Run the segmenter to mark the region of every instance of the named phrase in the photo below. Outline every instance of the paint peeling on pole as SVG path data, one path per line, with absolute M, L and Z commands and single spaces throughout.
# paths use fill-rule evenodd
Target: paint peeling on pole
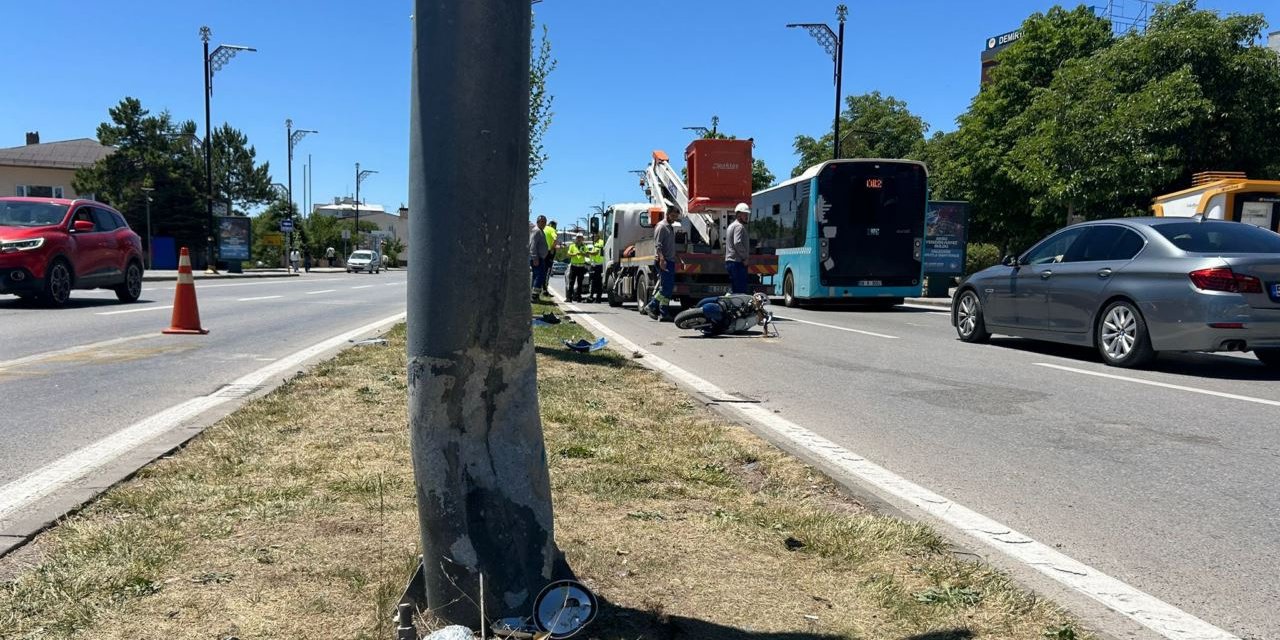
M 539 414 L 528 292 L 527 235 L 528 202 L 529 4 L 500 0 L 417 0 L 415 9 L 410 154 L 410 209 L 423 212 L 410 218 L 410 243 L 417 257 L 409 267 L 409 416 L 422 541 L 426 599 L 434 614 L 451 623 L 480 627 L 480 574 L 485 575 L 484 604 L 489 617 L 527 616 L 534 596 L 550 579 L 560 560 L 554 540 L 550 488 Z

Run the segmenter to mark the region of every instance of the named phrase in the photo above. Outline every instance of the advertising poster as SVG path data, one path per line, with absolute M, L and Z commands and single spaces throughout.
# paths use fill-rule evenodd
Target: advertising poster
M 936 275 L 963 275 L 966 259 L 967 230 L 969 203 L 954 201 L 929 201 L 926 215 L 926 232 L 924 258 L 924 273 Z
M 238 216 L 219 217 L 219 231 L 218 238 L 220 259 L 227 261 L 238 261 L 249 260 L 251 256 L 251 218 Z

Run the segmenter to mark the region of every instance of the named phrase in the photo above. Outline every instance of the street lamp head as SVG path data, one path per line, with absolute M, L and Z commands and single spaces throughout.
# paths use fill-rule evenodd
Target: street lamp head
M 200 35 L 202 41 L 207 43 L 210 39 L 211 35 L 211 29 L 205 25 L 200 28 Z
M 839 4 L 837 7 L 837 12 L 838 22 L 845 23 L 847 18 L 848 10 L 847 6 L 844 4 Z
M 222 69 L 239 51 L 257 52 L 256 48 L 237 45 L 220 45 L 209 55 L 210 71 L 211 74 Z

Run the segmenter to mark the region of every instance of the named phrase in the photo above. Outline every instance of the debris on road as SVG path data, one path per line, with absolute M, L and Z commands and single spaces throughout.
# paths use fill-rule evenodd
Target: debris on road
M 388 340 L 384 338 L 371 338 L 357 341 L 355 340 L 349 340 L 356 346 L 385 346 L 388 344 Z
M 608 342 L 606 338 L 601 337 L 593 343 L 589 342 L 584 339 L 580 339 L 576 342 L 571 342 L 568 340 L 563 340 L 563 344 L 571 350 L 580 353 L 584 353 L 596 351 L 605 347 Z

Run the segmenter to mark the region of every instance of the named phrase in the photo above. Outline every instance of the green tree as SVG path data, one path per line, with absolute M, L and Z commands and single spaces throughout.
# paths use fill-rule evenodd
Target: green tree
M 268 203 L 274 197 L 268 161 L 258 166 L 256 162 L 256 149 L 248 143 L 247 135 L 225 123 L 211 133 L 211 154 L 215 187 L 222 202 L 227 203 L 227 211 L 233 215 L 238 204 L 242 216 L 247 209 Z
M 137 98 L 127 97 L 108 111 L 110 120 L 98 126 L 97 135 L 99 142 L 116 148 L 115 152 L 91 166 L 78 170 L 72 183 L 75 190 L 82 193 L 94 193 L 96 197 L 120 210 L 134 229 L 145 229 L 146 201 L 142 186 L 152 187 L 152 228 L 154 236 L 173 236 L 179 245 L 198 249 L 205 246 L 206 218 L 202 185 L 202 160 L 193 122 L 175 122 L 167 111 L 152 115 Z M 196 250 L 192 256 L 202 256 L 203 252 Z
M 776 178 L 774 174 L 768 169 L 763 159 L 755 158 L 752 164 L 752 188 L 753 192 L 757 192 L 772 186 L 775 182 Z
M 557 60 L 551 56 L 551 44 L 547 27 L 543 25 L 540 42 L 536 43 L 531 42 L 529 133 L 529 178 L 531 182 L 540 174 L 550 155 L 546 153 L 543 140 L 553 118 L 552 105 L 555 97 L 547 91 L 547 80 L 558 64 Z
M 1035 193 L 1015 178 L 1016 170 L 1010 157 L 1016 142 L 1030 134 L 1029 122 L 1020 116 L 1030 108 L 1035 96 L 1045 91 L 1059 69 L 1070 60 L 1087 57 L 1109 45 L 1112 40 L 1110 24 L 1083 6 L 1071 11 L 1058 7 L 1028 16 L 1021 28 L 1023 37 L 997 55 L 998 64 L 989 75 L 990 81 L 972 101 L 968 110 L 958 118 L 958 128 L 954 133 L 930 140 L 923 150 L 932 159 L 931 172 L 940 178 L 935 198 L 940 190 L 946 198 L 969 200 L 972 205 L 969 234 L 971 239 L 1020 245 L 1035 237 L 1038 226 L 1031 218 L 1031 201 Z
M 1186 187 L 1193 172 L 1207 170 L 1240 170 L 1260 178 L 1280 175 L 1280 122 L 1275 105 L 1280 103 L 1280 60 L 1258 44 L 1265 22 L 1258 15 L 1220 15 L 1198 9 L 1194 0 L 1158 6 L 1145 31 L 1112 38 L 1109 24 L 1082 7 L 1071 12 L 1058 8 L 1031 16 L 1023 25 L 1023 37 L 1001 54 L 988 84 L 959 120 L 959 129 L 927 150 L 939 163 L 946 190 L 973 202 L 972 238 L 1022 246 L 1075 217 L 1094 218 L 1145 213 L 1153 196 Z
M 393 237 L 382 244 L 382 250 L 387 262 L 387 267 L 399 267 L 399 255 L 404 251 L 406 247 L 402 239 L 398 237 Z
M 906 158 L 919 148 L 929 127 L 920 117 L 912 113 L 905 102 L 891 96 L 883 96 L 879 91 L 845 98 L 846 107 L 841 116 L 841 131 L 840 158 L 870 157 L 883 158 Z M 792 177 L 798 176 L 808 168 L 831 158 L 833 133 L 827 133 L 818 138 L 802 134 L 795 136 L 794 149 L 799 158 L 791 173 Z

